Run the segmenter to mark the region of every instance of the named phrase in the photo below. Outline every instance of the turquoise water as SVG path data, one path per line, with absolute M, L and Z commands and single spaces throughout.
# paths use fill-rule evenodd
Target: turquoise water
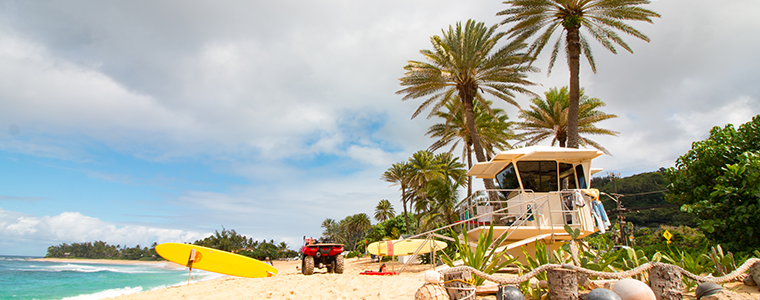
M 126 294 L 152 290 L 177 285 L 186 284 L 188 277 L 187 269 L 169 262 L 122 265 L 116 264 L 98 264 L 73 262 L 53 262 L 33 261 L 26 257 L 0 256 L 0 299 L 37 299 L 41 300 L 56 299 L 101 299 Z M 193 270 L 191 282 L 195 282 L 220 277 L 218 274 Z

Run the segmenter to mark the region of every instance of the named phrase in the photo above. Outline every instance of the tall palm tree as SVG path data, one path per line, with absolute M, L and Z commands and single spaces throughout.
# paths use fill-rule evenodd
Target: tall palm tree
M 323 238 L 325 238 L 331 241 L 337 241 L 340 229 L 339 227 L 339 223 L 334 220 L 334 219 L 327 218 L 321 223 L 321 227 L 324 229 L 322 234 Z
M 407 208 L 408 203 L 411 209 L 410 196 L 410 188 L 409 179 L 411 172 L 411 168 L 408 162 L 399 162 L 393 164 L 389 169 L 384 172 L 381 178 L 385 181 L 393 184 L 391 185 L 399 185 L 401 192 L 401 199 L 407 231 L 407 235 L 410 227 Z
M 446 104 L 446 111 L 439 111 L 435 113 L 436 116 L 447 121 L 430 126 L 426 134 L 434 138 L 438 138 L 427 150 L 434 151 L 447 145 L 452 143 L 449 154 L 462 142 L 462 158 L 467 160 L 467 166 L 469 170 L 472 166 L 472 143 L 470 139 L 464 119 L 463 110 L 459 109 L 462 106 L 457 102 L 450 102 Z M 494 155 L 497 150 L 503 150 L 512 148 L 508 141 L 519 137 L 512 130 L 513 122 L 508 121 L 508 117 L 503 109 L 495 108 L 491 108 L 491 114 L 489 114 L 480 102 L 475 102 L 474 109 L 474 117 L 476 125 L 488 161 Z M 468 177 L 468 181 L 467 185 L 468 189 L 468 198 L 472 193 L 472 187 L 471 177 Z M 486 105 L 490 106 L 492 101 L 485 101 Z
M 421 222 L 420 227 L 424 229 L 439 224 L 450 224 L 457 221 L 457 214 L 455 210 L 455 205 L 457 202 L 457 190 L 465 181 L 466 175 L 466 171 L 463 164 L 458 161 L 458 158 L 449 153 L 439 153 L 434 158 L 436 163 L 438 176 L 427 182 L 420 192 L 425 194 L 425 198 L 415 202 L 415 206 L 416 210 L 422 212 L 419 218 Z
M 531 94 L 524 86 L 534 84 L 527 80 L 526 73 L 536 71 L 533 67 L 520 64 L 526 54 L 519 52 L 527 46 L 519 41 L 511 41 L 493 52 L 497 43 L 506 33 L 496 32 L 497 26 L 486 27 L 484 23 L 468 20 L 463 27 L 459 21 L 455 27 L 449 26 L 448 31 L 442 30 L 442 36 L 432 36 L 431 40 L 434 50 L 420 50 L 428 62 L 411 61 L 403 68 L 407 71 L 400 80 L 403 87 L 397 94 L 405 94 L 402 100 L 416 99 L 422 97 L 427 98 L 418 108 L 411 117 L 414 118 L 427 108 L 432 109 L 429 117 L 446 105 L 452 99 L 458 99 L 463 106 L 465 123 L 471 138 L 474 151 L 479 162 L 484 162 L 486 158 L 474 120 L 474 101 L 478 101 L 486 107 L 482 97 L 478 97 L 479 92 L 486 93 L 519 107 L 513 98 L 515 92 Z M 484 180 L 486 188 L 493 189 L 493 181 Z
M 545 94 L 546 100 L 536 97 L 531 100 L 530 110 L 520 110 L 520 117 L 525 121 L 518 123 L 518 128 L 526 130 L 524 134 L 526 144 L 533 145 L 548 138 L 552 138 L 551 146 L 558 142 L 560 147 L 565 147 L 568 139 L 568 131 L 569 99 L 567 86 L 560 89 L 552 88 Z M 595 123 L 617 117 L 613 114 L 608 114 L 595 109 L 607 105 L 598 98 L 591 98 L 584 94 L 584 90 L 580 89 L 580 94 L 578 124 L 578 132 L 584 134 L 617 136 L 618 132 L 607 129 L 596 127 Z M 580 137 L 579 144 L 583 146 L 592 146 L 610 155 L 606 149 L 596 142 L 585 137 Z
M 512 37 L 522 40 L 538 35 L 528 50 L 529 56 L 535 58 L 543 49 L 557 30 L 565 33 L 565 50 L 570 71 L 568 133 L 568 147 L 577 148 L 580 142 L 578 131 L 578 119 L 580 92 L 579 74 L 580 70 L 580 54 L 584 55 L 589 63 L 592 71 L 596 74 L 596 67 L 588 39 L 581 34 L 580 28 L 584 27 L 588 33 L 604 47 L 613 53 L 617 53 L 615 43 L 631 53 L 631 49 L 615 31 L 619 31 L 648 42 L 650 38 L 623 22 L 628 20 L 652 22 L 652 18 L 661 16 L 640 6 L 651 3 L 649 0 L 505 0 L 503 4 L 507 4 L 511 7 L 496 14 L 507 17 L 500 24 L 516 23 L 509 31 Z M 561 35 L 553 46 L 548 70 L 549 74 L 563 45 Z
M 389 219 L 395 217 L 395 211 L 390 201 L 386 199 L 381 199 L 378 203 L 375 209 L 374 218 L 381 222 Z
M 423 229 L 431 229 L 439 227 L 443 225 L 453 224 L 454 222 L 458 221 L 458 217 L 455 206 L 458 200 L 458 196 L 457 189 L 461 186 L 461 182 L 452 182 L 439 177 L 429 183 L 425 188 L 428 196 L 427 201 L 416 203 L 419 207 L 423 202 L 425 207 L 420 207 L 420 209 L 426 212 L 420 215 L 420 227 Z
M 346 217 L 340 222 L 340 226 L 341 230 L 345 235 L 345 239 L 344 243 L 348 245 L 352 250 L 356 250 L 356 244 L 361 238 L 365 236 L 367 232 L 371 227 L 371 223 L 370 219 L 366 213 L 361 213 Z

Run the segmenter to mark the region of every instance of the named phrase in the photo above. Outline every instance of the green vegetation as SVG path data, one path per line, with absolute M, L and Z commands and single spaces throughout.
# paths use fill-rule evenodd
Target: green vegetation
M 161 259 L 155 252 L 156 242 L 149 248 L 138 245 L 132 248 L 126 246 L 116 245 L 109 245 L 105 242 L 101 241 L 76 243 L 71 244 L 63 243 L 56 246 L 49 246 L 45 258 L 70 258 L 93 259 L 112 259 L 135 260 L 157 260 Z
M 639 174 L 623 178 L 613 178 L 612 176 L 596 177 L 591 179 L 591 187 L 608 194 L 618 194 L 625 195 L 619 198 L 625 208 L 632 209 L 623 213 L 627 222 L 631 222 L 638 227 L 658 228 L 662 225 L 675 226 L 695 226 L 693 214 L 682 212 L 679 208 L 666 200 L 667 189 L 670 182 L 665 175 L 665 171 L 662 169 L 658 171 Z M 608 197 L 602 197 L 602 201 L 610 216 L 614 218 L 614 213 L 617 203 Z
M 403 87 L 397 94 L 404 94 L 403 100 L 426 98 L 414 113 L 412 119 L 429 107 L 432 116 L 452 100 L 460 103 L 449 108 L 463 109 L 466 127 L 478 162 L 487 161 L 474 116 L 474 102 L 478 101 L 487 109 L 482 93 L 486 93 L 519 107 L 514 98 L 514 92 L 532 94 L 524 87 L 535 84 L 526 79 L 527 73 L 537 71 L 532 67 L 523 64 L 525 53 L 520 52 L 526 47 L 521 41 L 507 41 L 505 46 L 495 49 L 496 45 L 505 34 L 496 31 L 497 25 L 486 27 L 484 23 L 468 20 L 462 27 L 461 22 L 442 31 L 442 36 L 431 36 L 431 42 L 434 50 L 420 50 L 428 62 L 410 61 L 404 68 L 406 72 L 400 80 Z M 494 183 L 490 180 L 483 180 L 487 189 L 492 189 Z
M 652 18 L 661 16 L 640 6 L 651 3 L 647 0 L 592 0 L 584 1 L 562 0 L 508 0 L 503 2 L 511 7 L 496 14 L 505 18 L 500 24 L 515 23 L 508 33 L 522 41 L 534 36 L 538 36 L 530 46 L 526 59 L 535 59 L 542 51 L 557 30 L 566 34 L 565 46 L 563 46 L 561 35 L 553 45 L 548 71 L 550 72 L 562 47 L 567 55 L 570 74 L 567 143 L 568 147 L 576 148 L 580 145 L 579 128 L 580 70 L 580 55 L 583 54 L 589 62 L 592 71 L 596 74 L 596 67 L 588 39 L 582 35 L 580 30 L 583 26 L 593 38 L 612 53 L 617 53 L 614 43 L 633 53 L 632 49 L 620 38 L 616 31 L 620 31 L 648 42 L 649 38 L 623 21 L 630 20 L 652 22 Z
M 348 216 L 339 222 L 329 218 L 325 219 L 321 225 L 324 230 L 322 234 L 323 240 L 328 240 L 337 243 L 344 244 L 346 250 L 353 251 L 357 249 L 359 245 L 363 243 L 363 240 L 366 235 L 368 230 L 372 227 L 371 222 L 367 214 L 360 213 L 350 216 Z
M 463 241 L 460 241 L 457 233 L 452 230 L 451 234 L 455 240 L 454 244 L 458 252 L 451 257 L 447 255 L 441 257 L 444 263 L 454 268 L 454 261 L 461 259 L 464 266 L 468 266 L 482 271 L 488 274 L 492 274 L 509 264 L 515 262 L 516 258 L 509 257 L 505 250 L 497 253 L 497 245 L 501 244 L 507 235 L 503 235 L 494 241 L 493 230 L 493 224 L 487 232 L 481 232 L 475 249 L 473 250 L 468 240 L 467 235 L 463 235 Z M 486 279 L 473 275 L 473 284 L 476 286 L 482 285 Z
M 568 136 L 568 119 L 569 99 L 567 86 L 560 89 L 555 87 L 545 93 L 545 100 L 538 97 L 532 98 L 530 110 L 520 110 L 520 116 L 524 121 L 517 124 L 519 129 L 526 130 L 523 134 L 523 140 L 529 145 L 534 145 L 546 139 L 551 138 L 551 145 L 558 143 L 560 147 L 566 147 Z M 598 127 L 594 123 L 617 117 L 613 114 L 607 114 L 596 109 L 607 104 L 597 98 L 591 98 L 585 94 L 582 88 L 580 92 L 578 119 L 578 134 L 595 135 L 608 135 L 617 136 L 618 132 Z M 608 154 L 607 150 L 595 141 L 585 137 L 579 137 L 579 146 L 591 146 Z
M 760 248 L 760 172 L 760 115 L 756 115 L 751 121 L 741 125 L 736 130 L 731 123 L 722 128 L 717 126 L 712 128 L 707 139 L 692 143 L 692 149 L 678 159 L 675 166 L 666 170 L 665 174 L 671 182 L 668 200 L 681 205 L 681 209 L 697 217 L 696 221 L 700 228 L 708 233 L 721 233 L 706 236 L 712 241 L 723 245 L 728 249 L 747 252 Z
M 375 209 L 375 211 L 374 218 L 379 221 L 383 221 L 391 218 L 395 216 L 395 211 L 390 201 L 386 199 L 381 199 L 378 203 Z
M 279 258 L 298 257 L 298 252 L 288 249 L 288 245 L 284 241 L 277 244 L 272 240 L 259 242 L 239 234 L 232 230 L 223 229 L 221 232 L 217 231 L 212 235 L 196 241 L 192 244 L 236 253 L 261 260 L 267 257 L 271 259 Z M 46 258 L 71 258 L 104 259 L 145 260 L 164 260 L 155 252 L 156 243 L 152 244 L 150 248 L 137 246 L 133 248 L 118 245 L 114 246 L 101 241 L 94 242 L 76 243 L 71 244 L 63 243 L 59 245 L 48 247 Z
M 264 240 L 260 242 L 239 234 L 234 230 L 227 230 L 223 228 L 221 232 L 217 231 L 212 235 L 200 240 L 197 240 L 192 244 L 221 250 L 236 253 L 257 259 L 262 260 L 268 257 L 271 259 L 281 258 L 298 257 L 298 252 L 288 249 L 288 245 L 283 241 L 276 245 L 273 239 L 268 242 Z

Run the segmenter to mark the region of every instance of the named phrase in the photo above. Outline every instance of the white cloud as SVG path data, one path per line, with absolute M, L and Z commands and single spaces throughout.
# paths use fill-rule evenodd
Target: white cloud
M 190 242 L 209 235 L 209 233 L 205 233 L 138 225 L 122 225 L 122 226 L 96 218 L 83 215 L 78 212 L 66 212 L 53 216 L 33 216 L 0 208 L 0 238 L 6 242 L 13 241 L 33 240 L 42 243 L 54 244 L 93 241 L 101 240 L 114 245 L 118 244 L 134 246 L 138 244 L 143 245 L 148 245 L 154 242 Z
M 688 111 L 680 113 L 674 113 L 668 120 L 673 122 L 687 134 L 691 137 L 703 139 L 709 134 L 709 129 L 715 126 L 723 127 L 727 124 L 733 124 L 737 127 L 741 124 L 747 122 L 758 113 L 752 107 L 758 105 L 756 100 L 748 96 L 742 96 L 735 100 L 727 102 L 721 106 L 712 108 L 708 111 Z

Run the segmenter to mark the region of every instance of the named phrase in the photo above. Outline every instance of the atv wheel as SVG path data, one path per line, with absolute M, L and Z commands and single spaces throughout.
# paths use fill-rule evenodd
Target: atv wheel
M 344 270 L 344 257 L 341 255 L 339 255 L 335 257 L 333 264 L 334 267 L 333 268 L 334 272 L 338 274 L 342 274 Z
M 310 275 L 314 274 L 314 258 L 311 256 L 306 256 L 303 258 L 302 265 L 302 273 L 305 275 Z
M 335 258 L 333 258 L 329 260 L 326 266 L 327 272 L 330 273 L 334 273 L 335 262 Z

